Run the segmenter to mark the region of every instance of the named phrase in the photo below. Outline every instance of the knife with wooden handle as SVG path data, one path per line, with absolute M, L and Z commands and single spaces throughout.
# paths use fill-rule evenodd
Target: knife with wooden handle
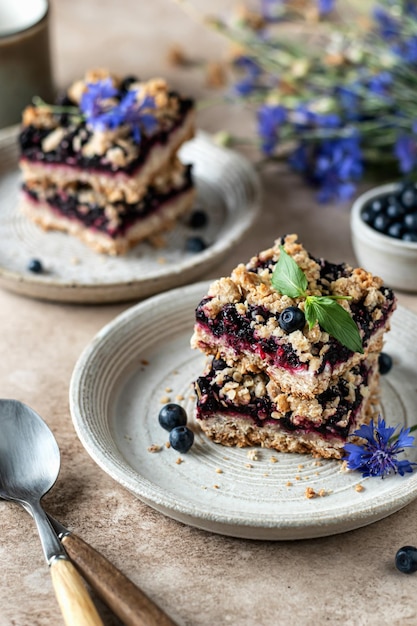
M 77 567 L 85 580 L 90 584 L 100 598 L 121 620 L 127 626 L 178 626 L 175 622 L 166 614 L 142 591 L 117 568 L 101 554 L 91 546 L 66 528 L 59 522 L 48 515 L 50 521 L 63 546 L 71 559 Z

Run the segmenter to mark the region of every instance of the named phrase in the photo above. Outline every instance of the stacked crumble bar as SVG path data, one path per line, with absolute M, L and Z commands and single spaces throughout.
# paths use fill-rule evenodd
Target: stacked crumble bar
M 191 344 L 209 356 L 204 374 L 195 383 L 197 395 L 197 418 L 204 432 L 215 442 L 230 446 L 260 445 L 285 452 L 310 453 L 326 458 L 341 458 L 348 436 L 362 424 L 370 421 L 375 411 L 379 385 L 378 358 L 396 301 L 393 292 L 377 277 L 343 263 L 337 265 L 311 256 L 297 240 L 297 235 L 290 235 L 276 241 L 274 246 L 235 268 L 230 277 L 222 278 L 211 284 L 208 294 L 196 308 L 196 322 Z M 357 325 L 363 344 L 363 353 L 353 352 L 320 328 L 317 322 L 310 330 L 307 322 L 303 329 L 287 333 L 280 327 L 278 320 L 280 313 L 289 306 L 297 306 L 304 311 L 305 298 L 291 298 L 277 292 L 271 284 L 272 273 L 280 255 L 280 244 L 303 271 L 308 281 L 307 295 L 327 295 L 350 296 L 351 300 L 337 300 L 348 311 Z
M 136 243 L 170 228 L 192 205 L 195 193 L 191 175 L 191 167 L 181 163 L 177 156 L 179 147 L 194 134 L 194 111 L 193 102 L 169 90 L 163 78 L 140 82 L 131 77 L 121 79 L 104 70 L 89 71 L 83 79 L 73 84 L 58 107 L 41 104 L 28 106 L 24 111 L 20 137 L 20 165 L 23 176 L 23 196 L 21 207 L 26 215 L 46 230 L 62 230 L 78 237 L 96 251 L 113 255 L 125 254 Z M 118 106 L 128 94 L 129 106 L 151 103 L 149 110 L 143 110 L 155 121 L 151 130 L 145 125 L 135 132 L 128 118 L 110 126 L 90 123 L 80 108 L 83 95 L 96 85 L 108 80 L 117 93 L 104 104 Z

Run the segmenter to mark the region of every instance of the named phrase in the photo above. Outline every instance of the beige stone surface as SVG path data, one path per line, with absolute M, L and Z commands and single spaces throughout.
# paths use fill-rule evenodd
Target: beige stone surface
M 72 370 L 81 351 L 102 326 L 130 305 L 76 306 L 45 303 L 0 291 L 0 397 L 17 398 L 36 409 L 53 429 L 62 453 L 62 468 L 57 484 L 44 501 L 50 512 L 108 557 L 139 585 L 182 626 L 266 626 L 283 624 L 408 625 L 417 623 L 416 577 L 402 575 L 394 568 L 394 555 L 399 546 L 417 543 L 417 501 L 391 517 L 370 526 L 339 536 L 295 542 L 255 542 L 213 535 L 181 524 L 167 518 L 141 503 L 99 469 L 82 447 L 74 431 L 68 409 L 68 389 Z M 166 55 L 172 44 L 180 43 L 191 58 L 225 59 L 228 48 L 219 36 L 208 32 L 169 0 L 52 0 L 52 26 L 56 79 L 62 87 L 92 66 L 108 66 L 117 71 L 135 72 L 144 77 L 158 74 L 167 76 L 178 88 L 199 97 L 207 95 L 200 67 L 184 69 L 167 66 Z M 268 168 L 262 175 L 264 194 L 262 214 L 254 229 L 211 276 L 229 273 L 233 266 L 271 243 L 273 238 L 287 232 L 297 232 L 307 248 L 334 261 L 354 261 L 349 232 L 349 206 L 317 206 L 310 190 L 284 168 Z M 21 509 L 8 503 L 0 503 L 1 546 L 0 626 L 56 626 L 62 622 L 33 522 Z M 218 107 L 200 111 L 199 125 L 210 132 L 225 129 L 248 132 L 254 120 L 242 111 Z M 398 295 L 401 303 L 417 311 L 417 296 Z M 120 623 L 102 608 L 105 624 L 111 626 Z M 225 12 L 232 3 L 218 1 L 209 5 Z

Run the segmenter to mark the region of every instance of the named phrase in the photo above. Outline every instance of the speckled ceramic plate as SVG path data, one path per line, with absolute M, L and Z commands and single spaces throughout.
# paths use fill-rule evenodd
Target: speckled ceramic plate
M 75 238 L 59 232 L 45 232 L 21 214 L 17 207 L 20 182 L 20 175 L 17 165 L 17 128 L 12 128 L 0 133 L 0 286 L 27 296 L 58 301 L 89 303 L 112 302 L 142 298 L 190 282 L 219 262 L 252 225 L 259 207 L 260 195 L 258 178 L 253 168 L 243 157 L 232 151 L 215 145 L 206 134 L 198 133 L 196 138 L 183 146 L 179 155 L 184 162 L 192 163 L 197 189 L 196 207 L 204 209 L 209 217 L 209 224 L 203 229 L 193 230 L 187 226 L 185 219 L 165 237 L 167 245 L 159 250 L 146 243 L 139 244 L 124 257 L 112 257 L 96 254 Z M 185 242 L 188 237 L 199 235 L 210 245 L 202 253 L 194 254 L 185 252 Z M 40 258 L 46 272 L 38 275 L 26 270 L 31 258 Z
M 195 307 L 206 292 L 208 284 L 199 283 L 156 296 L 127 310 L 101 331 L 83 353 L 74 370 L 70 391 L 71 413 L 77 433 L 86 450 L 102 469 L 146 503 L 170 517 L 203 529 L 223 534 L 254 539 L 286 540 L 316 537 L 339 533 L 369 524 L 391 514 L 417 497 L 417 473 L 364 480 L 358 472 L 343 472 L 339 461 L 317 461 L 309 455 L 283 454 L 259 448 L 257 461 L 248 457 L 249 449 L 225 448 L 208 440 L 190 417 L 196 440 L 190 451 L 182 455 L 165 447 L 168 435 L 158 424 L 158 414 L 163 402 L 180 400 L 189 415 L 193 416 L 194 402 L 191 383 L 203 371 L 204 357 L 188 346 L 193 327 Z M 382 378 L 382 412 L 389 423 L 411 425 L 416 419 L 417 381 L 417 316 L 401 308 L 395 312 L 385 348 L 394 358 L 394 366 L 390 373 Z M 305 496 L 307 486 L 326 495 L 311 499 Z M 152 445 L 162 446 L 159 452 L 149 452 Z M 416 460 L 417 451 L 411 450 L 411 459 Z

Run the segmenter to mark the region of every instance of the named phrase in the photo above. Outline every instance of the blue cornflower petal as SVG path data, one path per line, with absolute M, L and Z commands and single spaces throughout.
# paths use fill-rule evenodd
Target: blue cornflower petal
M 398 473 L 402 476 L 406 473 L 412 472 L 415 464 L 405 459 L 401 460 L 396 458 L 405 448 L 414 446 L 414 437 L 410 435 L 410 428 L 406 429 L 402 428 L 396 437 L 394 437 L 397 427 L 387 426 L 383 418 L 378 415 L 377 425 L 373 421 L 368 425 L 363 425 L 352 434 L 363 439 L 365 443 L 361 445 L 350 443 L 346 444 L 344 448 L 347 454 L 346 458 L 349 469 L 361 471 L 363 476 L 378 476 L 382 478 L 392 473 Z
M 335 4 L 335 0 L 317 0 L 318 9 L 320 15 L 324 15 L 330 13 L 333 9 Z
M 279 136 L 279 131 L 281 126 L 287 119 L 287 112 L 286 108 L 280 105 L 263 105 L 258 110 L 257 116 L 258 120 L 258 130 L 262 143 L 262 149 L 266 155 L 271 155 L 272 154 L 278 142 Z
M 400 135 L 397 140 L 394 147 L 394 153 L 398 160 L 400 169 L 403 173 L 407 173 L 414 169 L 417 162 L 417 147 L 416 140 L 413 136 L 407 135 Z

